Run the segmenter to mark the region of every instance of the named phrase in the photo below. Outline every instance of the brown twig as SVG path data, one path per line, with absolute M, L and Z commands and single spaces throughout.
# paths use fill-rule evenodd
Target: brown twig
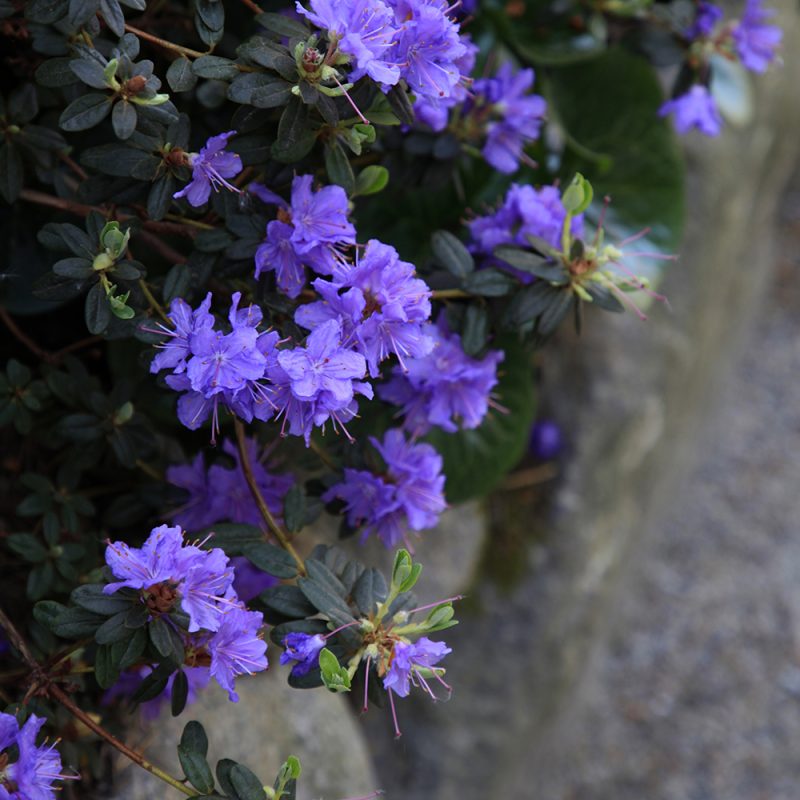
M 241 420 L 235 417 L 234 422 L 238 450 L 241 464 L 245 479 L 261 515 L 270 531 L 281 546 L 286 550 L 296 563 L 299 574 L 305 575 L 306 571 L 303 561 L 291 543 L 287 534 L 278 524 L 268 507 L 259 488 L 254 476 L 247 451 L 247 446 L 245 429 Z
M 55 362 L 55 356 L 51 353 L 40 346 L 30 337 L 22 331 L 5 308 L 0 307 L 0 318 L 14 337 L 22 344 L 41 360 L 51 364 Z
M 149 762 L 140 754 L 130 748 L 97 723 L 91 716 L 78 707 L 64 691 L 52 681 L 32 654 L 25 641 L 4 611 L 0 608 L 0 625 L 5 631 L 9 640 L 19 653 L 33 675 L 34 682 L 44 688 L 49 696 L 59 703 L 87 727 L 136 764 L 187 796 L 195 797 L 199 795 L 174 777 Z
M 459 289 L 444 289 L 442 290 L 432 290 L 431 295 L 432 299 L 436 299 L 440 300 L 447 299 L 457 299 L 470 297 L 469 293 Z
M 253 0 L 241 0 L 243 4 L 255 14 L 259 14 L 264 13 L 262 8 L 256 4 Z
M 198 58 L 208 54 L 201 52 L 174 43 L 156 36 L 133 26 L 129 24 L 125 24 L 125 29 L 139 37 L 164 48 L 188 57 Z

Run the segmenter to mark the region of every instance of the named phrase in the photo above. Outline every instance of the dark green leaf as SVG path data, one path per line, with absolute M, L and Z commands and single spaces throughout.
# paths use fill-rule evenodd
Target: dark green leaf
M 36 69 L 35 76 L 37 83 L 48 88 L 58 88 L 76 83 L 78 79 L 73 71 L 70 67 L 71 58 L 67 57 L 57 57 L 45 61 Z
M 137 125 L 137 114 L 133 105 L 125 100 L 121 100 L 114 105 L 112 115 L 112 123 L 115 134 L 118 138 L 124 140 L 129 138 L 135 130 Z
M 48 552 L 43 543 L 39 541 L 36 537 L 28 533 L 19 533 L 9 535 L 6 540 L 10 549 L 27 561 L 34 563 L 42 562 L 47 558 Z
M 150 639 L 158 652 L 166 659 L 178 664 L 183 662 L 184 647 L 180 636 L 169 623 L 165 622 L 163 618 L 157 618 L 150 623 L 148 627 L 148 631 Z
M 71 258 L 63 259 L 53 266 L 53 271 L 56 275 L 76 279 L 85 279 L 90 277 L 95 274 L 92 264 L 89 260 L 82 258 L 75 257 Z
M 538 281 L 532 285 L 524 287 L 515 293 L 505 313 L 503 321 L 505 326 L 510 329 L 519 329 L 531 323 L 549 304 L 555 292 L 559 291 L 543 281 Z
M 255 774 L 251 772 L 248 768 L 240 764 L 237 764 L 231 768 L 229 775 L 229 780 L 238 800 L 266 800 L 266 795 L 262 783 Z
M 415 113 L 407 92 L 404 85 L 398 84 L 393 86 L 386 96 L 391 108 L 402 124 L 412 125 L 415 121 Z
M 26 586 L 26 593 L 28 598 L 35 601 L 41 599 L 50 591 L 52 583 L 55 577 L 55 570 L 52 561 L 45 561 L 45 562 L 35 565 L 28 574 Z
M 308 37 L 310 32 L 303 22 L 278 13 L 266 12 L 256 16 L 256 21 L 266 29 L 275 33 L 282 37 L 304 39 Z
M 367 568 L 361 575 L 356 582 L 352 592 L 353 598 L 360 612 L 365 616 L 375 613 L 377 606 L 385 600 L 388 595 L 388 589 L 385 578 L 381 572 L 373 568 Z
M 71 601 L 76 605 L 89 611 L 106 616 L 111 616 L 129 610 L 134 602 L 138 602 L 138 598 L 135 592 L 123 590 L 108 595 L 103 592 L 104 586 L 99 584 L 86 584 L 73 590 L 70 596 Z
M 212 534 L 205 544 L 206 548 L 219 547 L 229 556 L 235 556 L 242 555 L 244 549 L 247 545 L 264 542 L 264 535 L 258 527 L 243 523 L 219 523 L 203 531 L 203 539 L 206 534 Z
M 108 327 L 111 321 L 112 312 L 103 287 L 99 282 L 94 284 L 87 294 L 85 305 L 85 322 L 90 333 L 95 334 L 102 334 Z
M 95 658 L 95 677 L 100 688 L 106 689 L 113 685 L 119 678 L 119 670 L 113 663 L 111 645 L 102 645 L 98 647 Z
M 467 307 L 461 332 L 462 346 L 465 353 L 470 356 L 477 356 L 483 349 L 487 342 L 489 330 L 489 319 L 487 310 L 482 306 L 472 304 Z
M 244 556 L 259 569 L 275 577 L 286 579 L 294 578 L 297 573 L 297 567 L 292 557 L 282 548 L 263 542 L 248 544 L 241 550 Z
M 431 243 L 434 256 L 438 263 L 450 272 L 460 278 L 464 278 L 473 271 L 475 266 L 473 257 L 466 247 L 458 238 L 448 231 L 441 230 L 435 232 L 432 237 Z
M 291 86 L 288 82 L 278 79 L 272 79 L 268 81 L 261 80 L 253 89 L 247 102 L 258 108 L 264 109 L 278 107 L 285 105 L 291 96 Z
M 518 283 L 506 273 L 494 268 L 486 268 L 470 273 L 465 279 L 463 284 L 464 290 L 474 295 L 492 297 L 504 296 L 512 291 Z
M 348 195 L 352 194 L 355 187 L 355 177 L 347 155 L 337 139 L 329 139 L 325 146 L 325 162 L 327 174 L 330 181 L 342 187 Z
M 279 162 L 290 163 L 301 159 L 310 152 L 316 140 L 316 134 L 310 127 L 308 107 L 297 97 L 292 96 L 281 117 L 278 128 L 278 137 L 272 148 L 272 154 Z
M 269 609 L 284 617 L 292 619 L 301 619 L 313 615 L 317 612 L 316 606 L 309 601 L 304 593 L 297 586 L 279 585 L 267 589 L 259 595 L 259 600 Z
M 198 753 L 191 750 L 187 750 L 183 745 L 178 745 L 178 751 L 179 759 L 184 773 L 191 784 L 202 793 L 212 792 L 215 785 L 213 775 L 205 757 Z
M 98 627 L 105 622 L 105 618 L 101 616 L 79 608 L 71 608 L 66 610 L 51 623 L 50 628 L 53 633 L 61 638 L 72 639 L 78 639 L 94 634 Z
M 98 644 L 109 644 L 128 639 L 132 634 L 131 630 L 125 623 L 127 611 L 122 611 L 109 618 L 99 627 L 95 633 L 95 638 Z
M 125 23 L 124 16 L 119 4 L 118 0 L 100 0 L 100 12 L 112 32 L 118 37 L 122 37 L 125 31 Z
M 203 726 L 200 722 L 193 720 L 187 723 L 184 728 L 181 736 L 180 743 L 188 752 L 194 752 L 206 758 L 208 751 L 208 738 Z
M 93 58 L 80 58 L 69 61 L 69 67 L 74 74 L 84 83 L 93 88 L 100 89 L 108 89 L 103 67 L 99 61 Z
M 176 189 L 174 177 L 168 173 L 160 177 L 153 183 L 147 199 L 147 211 L 149 216 L 155 220 L 159 220 L 163 218 L 168 211 L 173 200 L 173 195 Z
M 175 676 L 173 683 L 171 701 L 171 710 L 172 716 L 176 717 L 180 715 L 185 708 L 188 697 L 188 692 L 189 686 L 186 674 L 183 670 L 179 670 Z
M 107 94 L 89 93 L 78 98 L 74 101 L 62 112 L 59 122 L 62 129 L 72 132 L 90 129 L 100 123 L 111 112 L 111 103 Z
M 547 281 L 564 284 L 568 282 L 568 276 L 563 266 L 544 256 L 529 251 L 516 248 L 503 246 L 496 249 L 493 254 L 516 269 L 526 273 L 534 275 Z
M 176 264 L 170 269 L 165 277 L 162 292 L 162 296 L 165 304 L 169 304 L 173 299 L 185 296 L 189 289 L 191 280 L 190 272 L 186 265 L 182 264 Z
M 192 64 L 190 60 L 184 56 L 181 56 L 172 62 L 167 70 L 166 77 L 168 83 L 173 92 L 184 92 L 193 89 L 197 82 L 197 77 L 192 68 Z
M 595 283 L 588 283 L 585 287 L 588 292 L 591 296 L 595 305 L 605 310 L 618 313 L 624 312 L 625 308 L 621 301 L 608 289 Z
M 125 643 L 122 649 L 119 664 L 119 669 L 126 669 L 134 665 L 140 659 L 144 652 L 148 640 L 146 628 L 142 627 L 135 630 L 130 639 Z
M 228 59 L 216 56 L 208 55 L 199 57 L 192 63 L 192 68 L 196 76 L 210 79 L 230 81 L 238 76 L 240 72 L 236 63 Z

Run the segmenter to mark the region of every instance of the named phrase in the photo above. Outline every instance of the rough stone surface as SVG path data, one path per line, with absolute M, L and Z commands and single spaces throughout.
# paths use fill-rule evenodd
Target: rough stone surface
M 298 755 L 304 768 L 298 787 L 298 800 L 335 800 L 367 794 L 379 786 L 372 768 L 363 734 L 343 698 L 322 690 L 308 691 L 290 689 L 286 683 L 286 668 L 274 667 L 267 674 L 237 682 L 240 701 L 232 705 L 224 691 L 213 685 L 177 719 L 171 718 L 167 710 L 155 724 L 132 726 L 128 737 L 152 762 L 176 775 L 181 773 L 175 748 L 184 725 L 193 718 L 205 726 L 209 736 L 209 762 L 213 767 L 220 758 L 232 758 L 246 765 L 267 782 L 271 782 L 287 755 Z M 151 800 L 164 794 L 160 782 L 139 768 L 118 762 L 116 800 Z
M 494 501 L 496 517 L 523 530 L 537 526 L 537 541 L 528 551 L 528 573 L 510 595 L 490 584 L 477 587 L 471 595 L 481 614 L 462 616 L 462 625 L 446 633 L 453 650 L 447 678 L 457 689 L 451 704 L 434 706 L 421 698 L 409 699 L 398 710 L 405 735 L 398 746 L 390 742 L 385 721 L 370 719 L 371 738 L 383 786 L 395 795 L 437 800 L 479 800 L 488 796 L 509 798 L 614 797 L 625 786 L 624 774 L 609 777 L 609 793 L 595 794 L 582 783 L 559 783 L 553 772 L 580 774 L 578 745 L 588 750 L 602 716 L 580 711 L 588 665 L 615 625 L 613 598 L 628 594 L 630 577 L 665 510 L 673 506 L 698 451 L 699 435 L 716 415 L 721 381 L 749 335 L 775 263 L 775 212 L 798 158 L 800 104 L 788 101 L 800 80 L 800 33 L 797 10 L 784 3 L 781 22 L 786 32 L 785 65 L 758 82 L 756 121 L 745 130 L 728 129 L 720 141 L 690 140 L 690 223 L 679 264 L 672 269 L 665 288 L 675 312 L 655 308 L 646 327 L 630 316 L 612 321 L 607 315 L 588 318 L 588 329 L 579 344 L 568 334 L 544 353 L 545 396 L 557 398 L 556 416 L 567 426 L 572 448 L 547 530 L 513 505 L 521 503 L 520 496 L 502 495 Z M 688 783 L 668 794 L 655 782 L 639 787 L 638 797 L 725 798 L 726 791 L 683 793 Z M 690 749 L 689 729 L 674 731 L 674 742 Z M 625 760 L 630 741 L 622 740 L 616 755 L 618 764 Z M 768 613 L 760 605 L 739 610 L 744 616 Z M 615 741 L 610 732 L 604 753 L 608 758 Z M 759 660 L 754 656 L 748 668 L 754 678 Z M 670 762 L 656 762 L 656 770 L 672 770 Z M 648 604 L 648 596 L 631 594 L 639 604 Z M 576 737 L 570 723 L 587 728 Z M 732 678 L 726 690 L 735 692 L 738 684 Z M 698 673 L 709 666 L 695 662 Z M 600 768 L 602 755 L 590 762 Z
M 800 777 L 797 743 L 800 739 L 800 540 L 797 536 L 797 495 L 800 479 L 800 385 L 794 378 L 800 369 L 800 297 L 796 279 L 800 198 L 794 195 L 787 224 L 794 224 L 786 245 L 785 274 L 779 281 L 718 404 L 712 421 L 702 438 L 702 455 L 662 523 L 655 527 L 639 551 L 629 579 L 613 605 L 607 640 L 597 647 L 572 710 L 563 721 L 548 760 L 535 776 L 541 797 L 581 800 L 686 800 L 692 798 L 795 800 Z

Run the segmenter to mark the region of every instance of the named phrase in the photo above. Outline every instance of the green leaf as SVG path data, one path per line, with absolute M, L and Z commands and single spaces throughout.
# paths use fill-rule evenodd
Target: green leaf
M 404 84 L 397 84 L 391 88 L 386 97 L 392 110 L 402 124 L 411 125 L 415 122 L 415 113 Z
M 516 269 L 554 283 L 567 283 L 569 278 L 564 268 L 553 260 L 549 258 L 530 251 L 508 246 L 501 246 L 494 251 L 494 255 Z
M 209 79 L 222 80 L 227 81 L 232 80 L 241 74 L 237 64 L 229 59 L 211 55 L 204 55 L 194 61 L 192 67 L 196 76 Z
M 23 169 L 22 160 L 17 147 L 10 141 L 4 141 L 0 147 L 0 192 L 7 203 L 13 203 L 17 198 L 22 188 L 23 180 Z
M 350 678 L 346 668 L 340 665 L 338 659 L 328 648 L 324 648 L 320 651 L 319 660 L 320 673 L 324 684 L 330 691 L 337 692 L 345 692 L 350 690 L 351 686 Z
M 112 123 L 114 132 L 118 139 L 124 140 L 130 138 L 137 126 L 137 114 L 134 106 L 125 100 L 122 100 L 114 104 L 112 114 Z
M 463 285 L 464 290 L 473 295 L 491 297 L 497 297 L 507 295 L 517 286 L 517 282 L 509 275 L 494 268 L 487 268 L 473 272 L 466 276 Z
M 188 752 L 194 752 L 206 757 L 208 752 L 208 738 L 203 726 L 200 722 L 193 720 L 187 723 L 184 728 L 181 736 L 180 743 Z
M 254 20 L 268 30 L 282 37 L 304 39 L 308 37 L 310 32 L 303 22 L 299 20 L 293 19 L 282 14 L 270 12 L 266 12 L 257 15 Z
M 433 233 L 431 241 L 432 250 L 436 261 L 450 272 L 460 278 L 466 278 L 475 268 L 474 258 L 463 243 L 449 231 L 440 230 Z
M 296 586 L 278 585 L 267 589 L 259 595 L 259 599 L 267 609 L 275 612 L 281 616 L 293 619 L 300 619 L 316 614 L 317 608 L 307 598 L 305 594 Z
M 208 793 L 214 790 L 215 784 L 213 776 L 209 765 L 204 755 L 191 750 L 187 750 L 183 745 L 178 745 L 178 752 L 180 763 L 186 777 L 192 785 L 202 793 Z
M 166 73 L 166 78 L 169 85 L 173 92 L 183 92 L 192 90 L 197 82 L 197 77 L 192 68 L 192 64 L 190 60 L 184 56 L 180 56 L 171 63 Z
M 95 272 L 90 261 L 84 258 L 72 257 L 73 258 L 62 259 L 53 266 L 53 271 L 56 275 L 76 279 L 85 279 L 93 276 Z
M 112 650 L 111 645 L 102 645 L 98 647 L 95 659 L 95 677 L 100 688 L 106 689 L 113 685 L 119 677 L 119 669 L 113 665 Z
M 183 264 L 175 264 L 166 274 L 162 291 L 162 296 L 165 304 L 169 304 L 173 299 L 185 296 L 190 288 L 191 276 L 189 268 Z
M 261 542 L 249 544 L 243 547 L 242 554 L 259 569 L 277 578 L 290 579 L 297 575 L 297 567 L 292 557 L 280 547 L 261 541 Z
M 277 139 L 272 147 L 272 154 L 275 159 L 284 163 L 291 163 L 300 160 L 311 151 L 316 140 L 316 133 L 310 126 L 308 107 L 298 97 L 292 97 L 286 107 L 279 121 Z
M 353 192 L 353 196 L 366 196 L 378 193 L 384 189 L 389 180 L 389 173 L 387 169 L 380 165 L 370 165 L 361 171 L 356 179 L 355 188 Z
M 112 311 L 102 284 L 98 282 L 93 285 L 86 296 L 85 307 L 85 321 L 89 332 L 96 335 L 101 334 L 107 329 L 111 321 Z
M 264 535 L 258 527 L 243 523 L 219 523 L 202 531 L 204 540 L 206 534 L 212 534 L 204 546 L 208 549 L 216 547 L 221 548 L 229 556 L 243 555 L 243 550 L 247 545 L 260 543 L 264 541 Z
M 331 139 L 326 142 L 324 153 L 326 169 L 330 181 L 342 187 L 349 196 L 353 193 L 355 186 L 355 178 L 352 167 L 346 153 L 337 139 Z
M 298 586 L 307 599 L 312 603 L 315 608 L 326 615 L 339 626 L 352 622 L 354 618 L 342 596 L 332 589 L 329 583 L 309 578 L 299 578 Z
M 51 631 L 59 637 L 69 639 L 77 639 L 92 635 L 105 621 L 104 617 L 79 608 L 69 608 L 55 618 L 49 626 Z
M 240 764 L 237 764 L 231 768 L 228 776 L 232 787 L 235 793 L 237 800 L 266 800 L 266 795 L 262 783 L 255 774 L 246 767 Z
M 148 629 L 149 636 L 151 641 L 160 655 L 176 664 L 180 664 L 183 662 L 184 650 L 184 646 L 180 636 L 171 625 L 165 622 L 163 618 L 158 618 L 149 624 Z
M 110 99 L 106 94 L 90 93 L 75 99 L 62 113 L 59 120 L 60 128 L 72 132 L 87 130 L 99 124 L 111 112 L 111 104 Z
M 40 599 L 48 593 L 55 578 L 55 569 L 52 561 L 45 561 L 34 566 L 28 574 L 26 586 L 26 594 L 29 599 L 35 601 Z
M 290 532 L 295 533 L 300 532 L 307 523 L 308 507 L 306 494 L 302 484 L 294 484 L 287 493 L 284 499 L 284 506 L 283 513 L 285 525 Z
M 642 58 L 621 50 L 611 50 L 593 61 L 591 68 L 572 66 L 553 71 L 549 77 L 548 90 L 551 110 L 560 120 L 572 140 L 579 144 L 579 148 L 567 147 L 562 172 L 565 179 L 579 169 L 591 183 L 597 196 L 610 196 L 611 200 L 605 227 L 614 241 L 651 225 L 650 242 L 658 247 L 673 251 L 677 247 L 684 218 L 684 169 L 682 156 L 670 123 L 657 115 L 663 101 L 662 90 L 652 67 Z M 587 158 L 585 150 L 610 156 L 611 165 Z
M 354 585 L 352 592 L 352 597 L 362 615 L 373 614 L 378 606 L 388 597 L 388 588 L 383 574 L 375 568 L 368 568 L 363 572 Z
M 500 482 L 506 473 L 516 465 L 527 449 L 528 434 L 535 412 L 535 400 L 532 371 L 526 349 L 515 340 L 510 339 L 501 344 L 506 358 L 499 368 L 500 380 L 493 393 L 499 403 L 508 413 L 492 408 L 478 429 L 460 431 L 452 435 L 438 429 L 426 437 L 444 458 L 444 473 L 447 477 L 445 490 L 448 501 L 454 503 L 487 494 Z
M 486 308 L 480 305 L 470 304 L 466 309 L 463 325 L 461 331 L 462 348 L 467 355 L 475 357 L 483 350 L 487 343 L 489 331 L 489 316 Z
M 127 611 L 122 611 L 105 620 L 95 633 L 95 640 L 100 644 L 109 644 L 128 639 L 132 634 L 131 629 L 125 624 Z
M 42 562 L 47 558 L 48 552 L 44 545 L 34 535 L 27 533 L 10 534 L 6 539 L 8 547 L 27 561 L 34 563 Z
M 189 686 L 186 674 L 183 670 L 179 670 L 176 674 L 173 683 L 171 701 L 171 712 L 173 717 L 179 716 L 185 708 L 187 702 Z
M 140 659 L 144 652 L 147 642 L 147 632 L 145 626 L 135 630 L 130 639 L 125 643 L 121 650 L 119 665 L 119 669 L 126 669 L 134 665 Z
M 121 612 L 128 611 L 134 603 L 138 601 L 137 593 L 122 590 L 112 594 L 104 594 L 102 584 L 86 584 L 73 590 L 70 596 L 71 601 L 76 605 L 89 611 L 106 616 L 111 616 Z

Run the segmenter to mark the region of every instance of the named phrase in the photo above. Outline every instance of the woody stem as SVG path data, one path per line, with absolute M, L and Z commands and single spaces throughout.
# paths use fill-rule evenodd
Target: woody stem
M 300 575 L 305 575 L 305 569 L 304 562 L 293 546 L 287 534 L 277 522 L 268 507 L 254 476 L 247 449 L 245 427 L 241 420 L 235 417 L 234 422 L 238 451 L 243 472 L 249 488 L 261 515 L 270 531 L 278 542 L 289 554 L 295 562 Z

